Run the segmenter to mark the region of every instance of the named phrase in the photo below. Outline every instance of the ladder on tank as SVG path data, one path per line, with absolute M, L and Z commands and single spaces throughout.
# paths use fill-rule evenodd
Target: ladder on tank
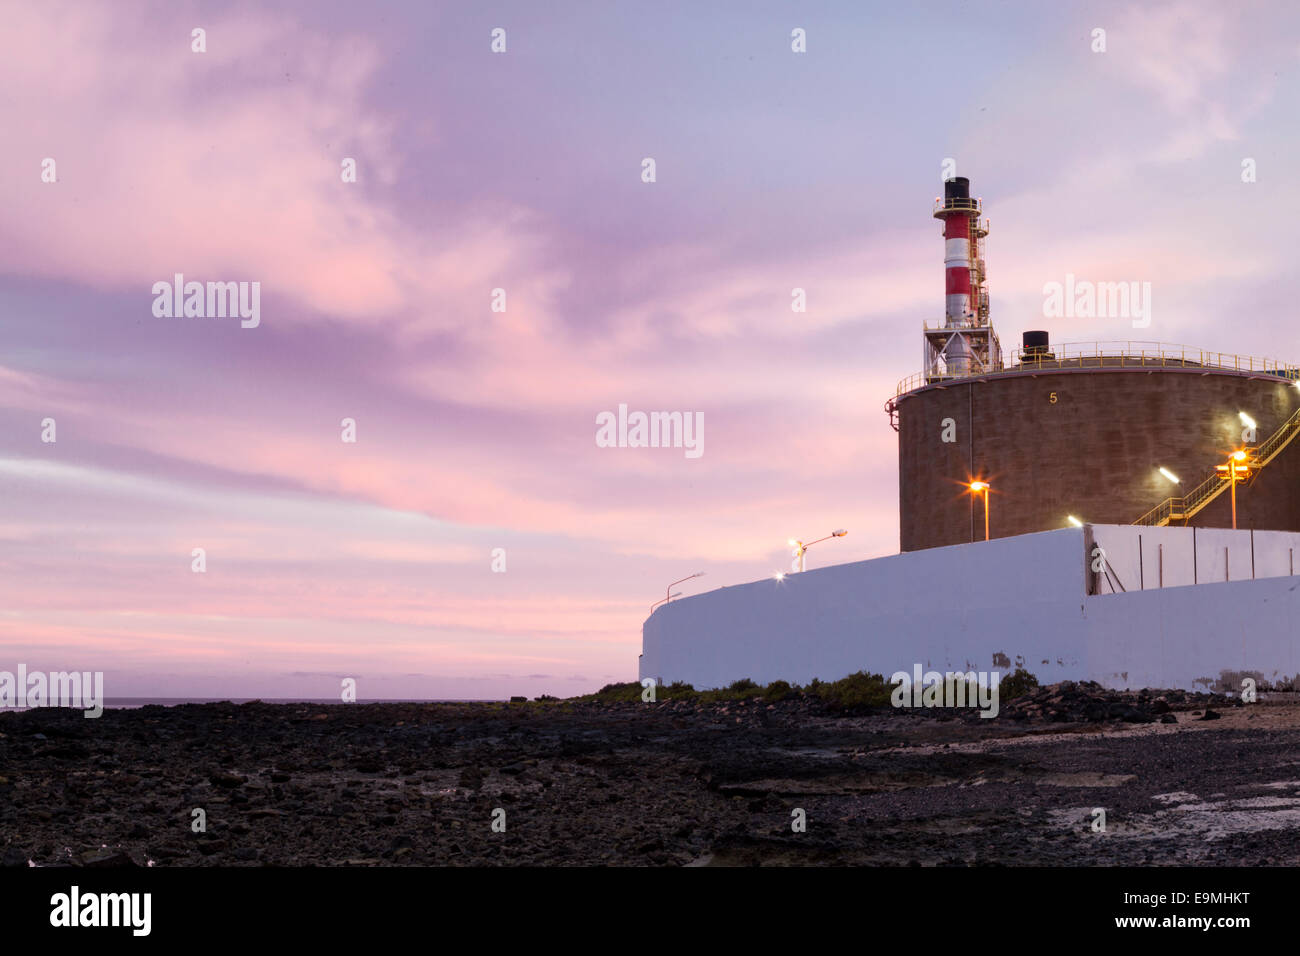
M 1184 496 L 1169 498 L 1134 522 L 1133 525 L 1166 526 L 1175 521 L 1185 522 L 1207 506 L 1224 491 L 1234 479 L 1216 471 Z M 1272 435 L 1256 448 L 1248 463 L 1251 472 L 1257 472 L 1275 459 L 1300 432 L 1300 409 Z

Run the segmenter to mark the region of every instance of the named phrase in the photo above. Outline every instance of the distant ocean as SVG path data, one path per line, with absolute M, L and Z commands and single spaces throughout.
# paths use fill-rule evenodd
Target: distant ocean
M 270 704 L 298 704 L 302 703 L 322 706 L 333 705 L 344 706 L 343 702 L 337 697 L 324 699 L 306 698 L 243 698 L 221 697 L 203 698 L 124 697 L 120 698 L 105 698 L 104 709 L 131 709 L 154 705 L 168 707 L 188 704 L 223 703 L 244 704 L 255 700 Z M 392 699 L 358 700 L 356 704 L 377 703 L 471 703 L 504 702 L 505 698 L 495 699 Z M 4 711 L 22 711 L 30 708 L 5 707 Z
M 338 697 L 322 699 L 310 698 L 235 698 L 227 697 L 205 698 L 126 698 L 105 698 L 105 707 L 126 709 L 152 705 L 169 706 L 225 702 L 236 704 L 242 704 L 256 700 L 270 704 L 289 704 L 302 703 L 318 705 L 344 705 Z M 359 699 L 356 703 L 459 703 L 482 702 L 502 702 L 506 699 L 401 699 Z

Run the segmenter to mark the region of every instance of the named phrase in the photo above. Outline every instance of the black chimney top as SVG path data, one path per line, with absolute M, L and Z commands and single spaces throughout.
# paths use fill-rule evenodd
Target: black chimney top
M 969 179 L 965 177 L 958 177 L 944 181 L 944 195 L 946 200 L 950 200 L 956 198 L 960 198 L 964 199 L 969 198 Z

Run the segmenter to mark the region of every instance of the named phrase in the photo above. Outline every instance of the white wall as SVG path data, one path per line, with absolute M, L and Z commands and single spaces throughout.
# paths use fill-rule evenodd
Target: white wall
M 1136 588 L 1136 536 L 1128 526 L 1090 526 L 927 550 L 809 571 L 705 593 L 662 605 L 644 624 L 640 676 L 715 688 L 745 677 L 764 683 L 779 679 L 805 684 L 815 676 L 828 681 L 862 669 L 888 674 L 920 664 L 927 670 L 1009 670 L 1020 663 L 1045 683 L 1063 679 L 1094 679 L 1112 686 L 1198 687 L 1198 681 L 1245 669 L 1274 680 L 1300 673 L 1297 657 L 1297 577 L 1180 587 L 1170 585 L 1191 557 L 1190 533 L 1184 542 L 1177 533 L 1188 529 L 1142 529 L 1144 554 L 1155 554 L 1149 534 L 1166 539 L 1166 589 L 1087 597 L 1087 534 L 1101 543 L 1127 586 Z M 1220 546 L 1214 534 L 1226 534 L 1236 577 L 1240 544 L 1233 532 L 1197 532 L 1197 546 L 1208 554 Z M 1274 567 L 1284 542 L 1266 543 Z M 1256 573 L 1261 574 L 1261 533 L 1256 533 Z M 1246 542 L 1245 577 L 1249 578 L 1249 546 Z
M 1300 576 L 1295 576 L 1142 591 L 1087 598 L 1082 639 L 1085 643 L 1087 677 L 1113 687 L 1177 687 L 1200 690 L 1230 687 L 1239 691 L 1242 674 L 1275 682 L 1300 674 Z
M 889 672 L 921 663 L 928 668 L 990 670 L 996 662 L 1014 661 L 1032 646 L 1061 668 L 1077 666 L 1077 649 L 1055 639 L 1061 607 L 1081 608 L 1085 589 L 1083 532 L 1077 528 L 920 551 L 787 575 L 784 581 L 769 579 L 689 597 L 661 606 L 644 624 L 641 675 L 686 680 L 698 687 L 719 686 L 745 676 L 764 683 L 780 678 L 804 684 L 813 678 L 833 679 L 864 668 Z
M 1181 527 L 1150 528 L 1127 525 L 1093 525 L 1092 530 L 1097 544 L 1103 547 L 1109 564 L 1126 590 L 1154 589 L 1160 586 L 1163 555 L 1163 587 L 1252 579 L 1253 548 L 1253 577 L 1260 578 L 1290 575 L 1292 566 L 1300 572 L 1300 533 L 1271 531 L 1236 530 Z M 1099 593 L 1112 593 L 1108 582 L 1099 583 Z

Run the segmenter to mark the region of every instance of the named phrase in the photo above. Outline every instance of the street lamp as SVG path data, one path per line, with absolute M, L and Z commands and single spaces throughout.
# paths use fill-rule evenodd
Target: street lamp
M 1224 477 L 1230 481 L 1231 494 L 1232 522 L 1233 529 L 1237 529 L 1236 489 L 1236 483 L 1245 479 L 1249 472 L 1248 454 L 1243 450 L 1237 450 L 1231 453 L 1227 464 L 1216 466 L 1217 470 L 1229 473 Z
M 984 501 L 984 510 L 985 540 L 989 541 L 989 493 L 990 487 L 989 483 L 978 480 L 970 482 L 969 487 L 972 493 L 978 494 L 982 493 Z
M 848 532 L 844 529 L 839 529 L 832 532 L 832 534 L 805 544 L 801 541 L 794 539 L 789 539 L 788 544 L 794 549 L 791 556 L 799 558 L 799 571 L 804 572 L 804 557 L 808 549 L 814 544 L 836 537 L 844 537 Z
M 652 614 L 657 607 L 667 602 L 672 598 L 680 597 L 682 592 L 678 592 L 662 599 L 651 606 L 650 613 Z
M 674 582 L 668 585 L 666 589 L 666 598 L 661 602 L 657 602 L 655 606 L 659 603 L 667 603 L 674 597 L 680 596 L 680 591 L 677 595 L 671 594 L 671 588 L 676 585 L 684 582 L 704 575 L 704 572 L 696 572 L 696 573 Z

